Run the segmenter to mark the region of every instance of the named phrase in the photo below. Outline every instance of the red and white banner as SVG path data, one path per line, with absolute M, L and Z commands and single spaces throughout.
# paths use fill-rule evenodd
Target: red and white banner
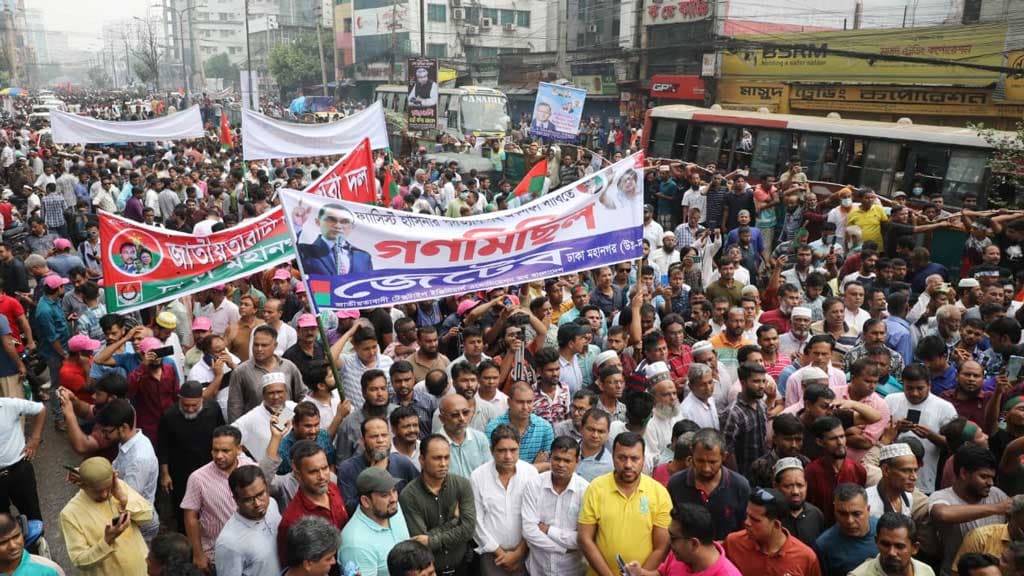
M 371 144 L 369 138 L 364 138 L 357 146 L 306 188 L 304 192 L 335 199 L 341 199 L 353 202 L 366 203 L 372 203 L 376 201 L 375 166 Z

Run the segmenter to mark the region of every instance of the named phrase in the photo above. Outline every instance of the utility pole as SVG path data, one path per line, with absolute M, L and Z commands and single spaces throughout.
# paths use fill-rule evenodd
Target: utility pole
M 126 68 L 126 86 L 130 85 L 131 79 L 131 75 L 129 54 L 127 33 L 125 33 L 123 37 L 124 43 L 124 48 Z
M 392 0 L 392 7 L 391 18 L 389 23 L 390 31 L 390 50 L 389 83 L 393 84 L 395 82 L 394 73 L 396 58 L 396 0 Z
M 559 78 L 569 78 L 570 76 L 567 64 L 567 22 L 568 0 L 558 0 L 557 5 L 557 46 L 556 67 Z
M 187 0 L 187 5 L 186 9 L 188 21 L 190 53 L 189 57 L 190 61 L 191 73 L 193 77 L 197 74 L 197 67 L 198 63 L 196 59 L 196 52 L 193 16 L 194 5 L 193 0 Z M 186 101 L 189 100 L 190 94 L 186 93 Z
M 420 53 L 423 57 L 427 56 L 425 37 L 425 25 L 427 16 L 426 13 L 426 7 L 425 0 L 419 0 L 420 18 L 419 24 L 420 46 Z
M 253 103 L 253 88 L 252 90 L 253 79 L 252 74 L 253 74 L 250 42 L 249 35 L 249 0 L 245 0 L 244 5 L 244 11 L 246 43 L 246 55 L 247 63 L 246 80 L 248 88 L 248 92 L 247 96 L 250 110 L 258 110 L 257 103 Z
M 327 78 L 326 73 L 325 58 L 321 33 L 321 26 L 323 7 L 322 0 L 317 0 L 317 8 L 315 12 L 316 23 L 316 35 L 318 47 L 320 64 L 322 87 L 322 96 L 328 96 Z

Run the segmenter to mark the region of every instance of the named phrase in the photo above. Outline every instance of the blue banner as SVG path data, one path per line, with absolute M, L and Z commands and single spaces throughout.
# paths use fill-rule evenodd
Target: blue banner
M 514 210 L 455 219 L 409 213 L 282 189 L 280 194 L 296 244 L 299 264 L 314 302 L 318 308 L 347 309 L 388 306 L 520 284 L 635 259 L 642 257 L 643 153 L 639 153 Z

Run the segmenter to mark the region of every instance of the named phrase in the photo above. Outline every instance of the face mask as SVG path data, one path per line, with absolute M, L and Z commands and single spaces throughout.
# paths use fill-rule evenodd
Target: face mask
M 460 193 L 460 198 L 464 200 L 467 199 L 469 194 L 468 191 L 465 191 Z
M 822 237 L 823 243 L 828 245 L 833 244 L 835 240 L 835 236 L 833 235 L 826 235 Z
M 912 194 L 915 196 L 919 196 L 923 194 L 923 188 L 921 187 L 916 187 L 912 188 Z
M 843 207 L 848 207 L 852 206 L 852 198 L 844 198 L 840 201 Z

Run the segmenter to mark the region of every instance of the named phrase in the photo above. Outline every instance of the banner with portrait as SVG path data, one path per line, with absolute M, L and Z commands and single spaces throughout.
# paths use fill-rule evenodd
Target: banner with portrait
M 584 89 L 547 83 L 539 84 L 529 132 L 531 137 L 541 137 L 564 141 L 574 141 L 578 134 L 587 92 Z
M 149 226 L 106 212 L 100 212 L 99 220 L 106 305 L 108 312 L 125 313 L 159 304 L 252 274 L 291 260 L 295 257 L 295 249 L 280 206 L 237 226 L 200 238 L 193 235 Z
M 437 59 L 410 57 L 408 61 L 408 90 L 407 101 L 408 129 L 413 130 L 436 130 L 439 89 L 438 78 L 438 63 Z
M 396 305 L 540 280 L 601 266 L 634 260 L 642 256 L 643 153 L 639 153 L 514 210 L 455 219 L 405 212 L 282 189 L 279 193 L 296 240 L 298 260 L 314 302 L 318 308 L 349 309 Z

